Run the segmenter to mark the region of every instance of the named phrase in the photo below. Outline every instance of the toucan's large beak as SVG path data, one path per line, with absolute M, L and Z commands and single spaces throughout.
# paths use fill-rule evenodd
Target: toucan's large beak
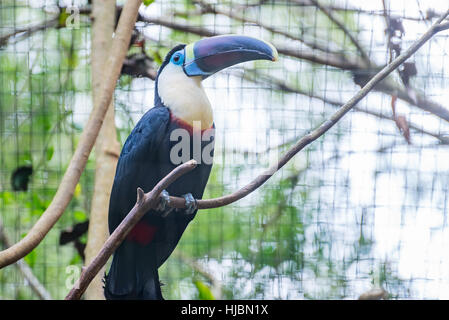
M 278 57 L 278 53 L 274 46 L 269 43 L 252 37 L 236 35 L 223 35 L 202 39 L 185 47 L 184 71 L 188 76 L 201 76 L 205 78 L 223 69 L 239 63 L 254 60 L 267 60 L 276 61 Z

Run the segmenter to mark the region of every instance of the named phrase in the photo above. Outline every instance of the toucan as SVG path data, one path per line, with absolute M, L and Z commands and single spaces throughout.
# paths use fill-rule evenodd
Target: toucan
M 197 167 L 177 180 L 163 192 L 159 206 L 147 212 L 131 231 L 115 252 L 109 272 L 105 277 L 104 292 L 106 299 L 163 300 L 158 270 L 174 250 L 186 228 L 197 212 L 196 199 L 201 199 L 208 180 L 212 165 L 209 158 L 213 158 L 214 124 L 212 108 L 201 81 L 223 69 L 242 62 L 254 60 L 276 60 L 278 55 L 276 49 L 269 43 L 252 37 L 239 35 L 224 35 L 202 39 L 188 45 L 180 44 L 169 51 L 158 71 L 155 81 L 155 91 L 154 106 L 145 113 L 129 135 L 122 149 L 118 162 L 110 198 L 108 219 L 110 234 L 114 231 L 136 202 L 136 190 L 139 186 L 146 192 L 150 191 L 157 183 L 180 163 L 193 158 L 198 162 Z M 169 205 L 169 195 L 185 197 L 187 208 L 174 210 Z M 198 152 L 199 146 L 203 152 Z

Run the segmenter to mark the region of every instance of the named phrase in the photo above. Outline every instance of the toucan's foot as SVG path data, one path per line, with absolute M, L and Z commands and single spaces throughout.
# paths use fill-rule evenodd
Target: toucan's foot
M 192 194 L 190 193 L 189 193 L 182 196 L 185 200 L 185 207 L 186 205 L 185 213 L 186 215 L 190 215 L 194 213 L 197 209 L 197 203 Z
M 161 217 L 165 217 L 174 209 L 170 207 L 170 197 L 169 193 L 165 190 L 163 190 L 160 195 L 160 201 L 157 207 L 156 206 L 156 211 L 158 211 L 161 213 Z

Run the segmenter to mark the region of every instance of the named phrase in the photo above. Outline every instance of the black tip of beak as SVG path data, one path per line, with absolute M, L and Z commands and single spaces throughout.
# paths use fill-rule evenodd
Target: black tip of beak
M 277 50 L 269 43 L 252 37 L 235 35 L 226 35 L 202 39 L 185 47 L 185 57 L 184 70 L 188 76 L 194 76 L 200 75 L 206 77 L 223 69 L 239 63 L 255 60 L 265 60 L 276 61 L 278 57 Z

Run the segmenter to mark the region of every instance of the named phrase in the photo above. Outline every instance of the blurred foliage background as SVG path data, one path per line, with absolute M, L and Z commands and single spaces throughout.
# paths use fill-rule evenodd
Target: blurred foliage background
M 382 288 L 387 298 L 449 298 L 449 257 L 446 249 L 449 242 L 447 221 L 449 158 L 448 116 L 444 113 L 448 93 L 444 91 L 449 79 L 447 64 L 448 32 L 438 35 L 403 67 L 366 98 L 332 130 L 309 147 L 253 194 L 233 205 L 200 212 L 188 228 L 175 252 L 160 270 L 165 299 L 354 299 L 372 288 Z M 217 141 L 214 166 L 204 198 L 217 197 L 233 191 L 247 183 L 297 139 L 327 119 L 337 106 L 349 99 L 372 74 L 425 31 L 443 8 L 430 2 L 385 1 L 363 7 L 356 1 L 262 1 L 238 0 L 212 2 L 184 0 L 157 1 L 141 9 L 133 39 L 115 94 L 117 135 L 122 144 L 142 114 L 153 106 L 154 75 L 164 56 L 175 44 L 192 42 L 202 37 L 225 33 L 253 35 L 271 42 L 280 50 L 279 63 L 253 62 L 234 67 L 205 81 L 204 85 L 214 108 Z M 49 205 L 76 145 L 92 106 L 90 63 L 90 2 L 3 0 L 0 5 L 0 195 L 1 247 L 19 240 Z M 92 154 L 68 209 L 42 243 L 23 260 L 52 298 L 59 299 L 66 295 L 82 265 L 94 178 L 94 158 Z M 40 299 L 20 269 L 10 266 L 0 270 L 0 299 Z

